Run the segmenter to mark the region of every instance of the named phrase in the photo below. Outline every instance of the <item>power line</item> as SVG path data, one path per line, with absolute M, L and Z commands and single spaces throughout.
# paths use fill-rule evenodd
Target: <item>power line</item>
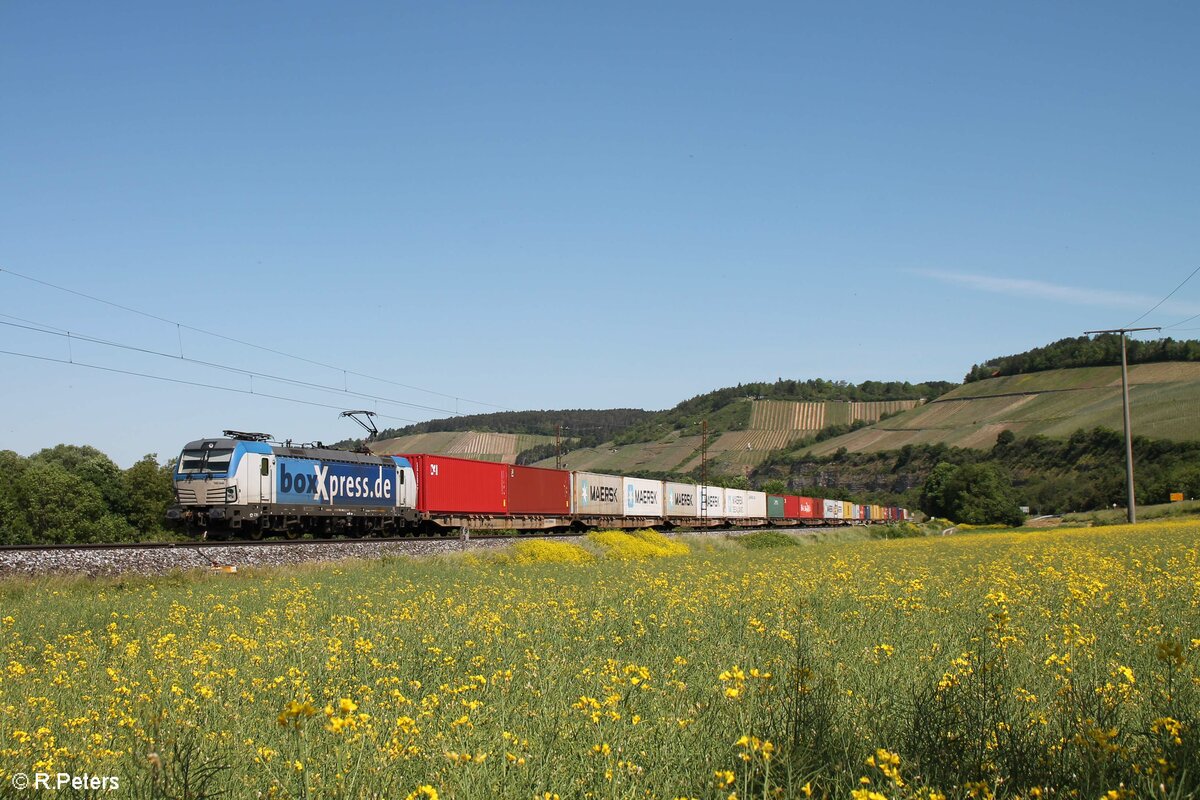
M 144 378 L 190 386 L 250 395 L 310 406 L 342 411 L 342 406 L 333 405 L 284 396 L 257 392 L 250 390 L 185 380 L 92 364 L 74 360 L 69 360 L 7 350 L 0 350 L 0 354 L 26 358 L 48 362 L 88 368 L 107 372 Z M 395 416 L 379 414 L 383 418 L 412 423 L 419 423 L 419 421 Z
M 498 404 L 474 400 L 402 383 L 333 365 L 289 353 L 186 324 L 52 283 L 5 268 L 0 267 L 0 272 L 57 290 L 151 319 L 175 326 L 177 330 L 184 329 L 245 346 L 347 374 L 365 378 L 458 401 L 510 411 L 515 410 Z
M 0 325 L 21 329 L 43 334 L 64 337 L 71 341 L 80 341 L 169 359 L 173 361 L 195 364 L 249 376 L 255 376 L 269 380 L 316 390 L 348 395 L 423 410 L 445 413 L 454 416 L 457 412 L 446 409 L 438 408 L 332 386 L 293 379 L 261 372 L 153 350 L 94 337 L 7 314 L 0 314 L 0 316 L 29 324 L 24 325 L 0 320 Z
M 1197 328 L 1181 328 L 1179 327 L 1200 318 L 1200 314 L 1197 314 L 1172 325 L 1166 327 L 1167 331 L 1173 329 L 1183 331 L 1197 330 Z
M 1200 265 L 1195 269 L 1177 286 L 1171 292 L 1148 311 L 1143 314 L 1136 319 L 1126 325 L 1125 328 L 1129 328 L 1136 324 L 1158 308 L 1169 299 L 1193 277 L 1200 271 Z M 1190 319 L 1195 319 L 1195 316 Z

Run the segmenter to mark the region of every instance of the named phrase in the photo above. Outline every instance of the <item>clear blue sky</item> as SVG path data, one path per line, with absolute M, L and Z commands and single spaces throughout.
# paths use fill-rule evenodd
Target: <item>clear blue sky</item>
M 268 382 L 262 372 L 452 411 L 543 408 L 666 407 L 705 391 L 742 382 L 783 378 L 958 380 L 974 362 L 1136 319 L 1200 266 L 1200 13 L 1197 3 L 597 3 L 135 3 L 0 3 L 0 270 L 0 322 L 39 325 L 257 372 L 253 391 L 378 412 L 385 427 L 446 413 Z M 282 438 L 335 440 L 358 432 L 333 409 L 0 354 L 0 448 L 27 454 L 62 441 L 96 445 L 126 466 L 144 453 L 173 456 L 185 441 L 231 428 L 261 430 Z M 0 324 L 0 349 L 249 391 L 248 375 L 16 328 Z M 1200 275 L 1140 323 L 1172 325 L 1200 312 Z M 201 334 L 196 328 L 394 382 L 431 389 L 446 397 L 370 380 Z M 15 272 L 163 318 L 158 321 L 11 275 Z

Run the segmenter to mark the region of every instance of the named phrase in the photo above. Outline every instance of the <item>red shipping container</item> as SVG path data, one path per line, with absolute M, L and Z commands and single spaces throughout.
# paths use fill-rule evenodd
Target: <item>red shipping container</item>
M 512 465 L 508 465 L 508 514 L 535 514 L 566 515 L 570 513 L 571 488 L 571 479 L 569 471 Z
M 784 517 L 787 519 L 796 519 L 800 518 L 800 508 L 799 497 L 790 495 L 784 495 Z
M 430 454 L 395 454 L 408 459 L 412 463 L 418 485 L 417 510 L 423 513 L 508 514 L 508 464 L 487 462 Z
M 798 517 L 807 519 L 820 518 L 823 513 L 823 505 L 822 500 L 818 498 L 798 497 Z

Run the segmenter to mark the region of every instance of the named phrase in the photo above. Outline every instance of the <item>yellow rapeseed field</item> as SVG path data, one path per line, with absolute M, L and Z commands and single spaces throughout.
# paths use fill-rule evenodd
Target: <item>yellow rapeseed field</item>
M 98 581 L 51 579 L 0 583 L 0 795 L 21 775 L 114 776 L 127 797 L 334 798 L 716 798 L 1197 797 L 1200 770 L 1200 527 L 1190 522 L 1125 527 L 817 544 L 754 551 L 710 539 L 600 533 L 581 546 L 528 541 L 503 557 L 383 561 L 254 573 Z

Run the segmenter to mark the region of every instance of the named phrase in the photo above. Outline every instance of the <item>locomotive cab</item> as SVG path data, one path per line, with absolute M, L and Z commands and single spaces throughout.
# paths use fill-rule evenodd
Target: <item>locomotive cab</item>
M 168 520 L 183 523 L 188 529 L 239 528 L 246 520 L 257 520 L 263 504 L 271 502 L 273 463 L 274 457 L 270 446 L 264 441 L 229 438 L 195 440 L 184 447 L 177 462 L 173 477 L 177 505 L 168 510 Z

